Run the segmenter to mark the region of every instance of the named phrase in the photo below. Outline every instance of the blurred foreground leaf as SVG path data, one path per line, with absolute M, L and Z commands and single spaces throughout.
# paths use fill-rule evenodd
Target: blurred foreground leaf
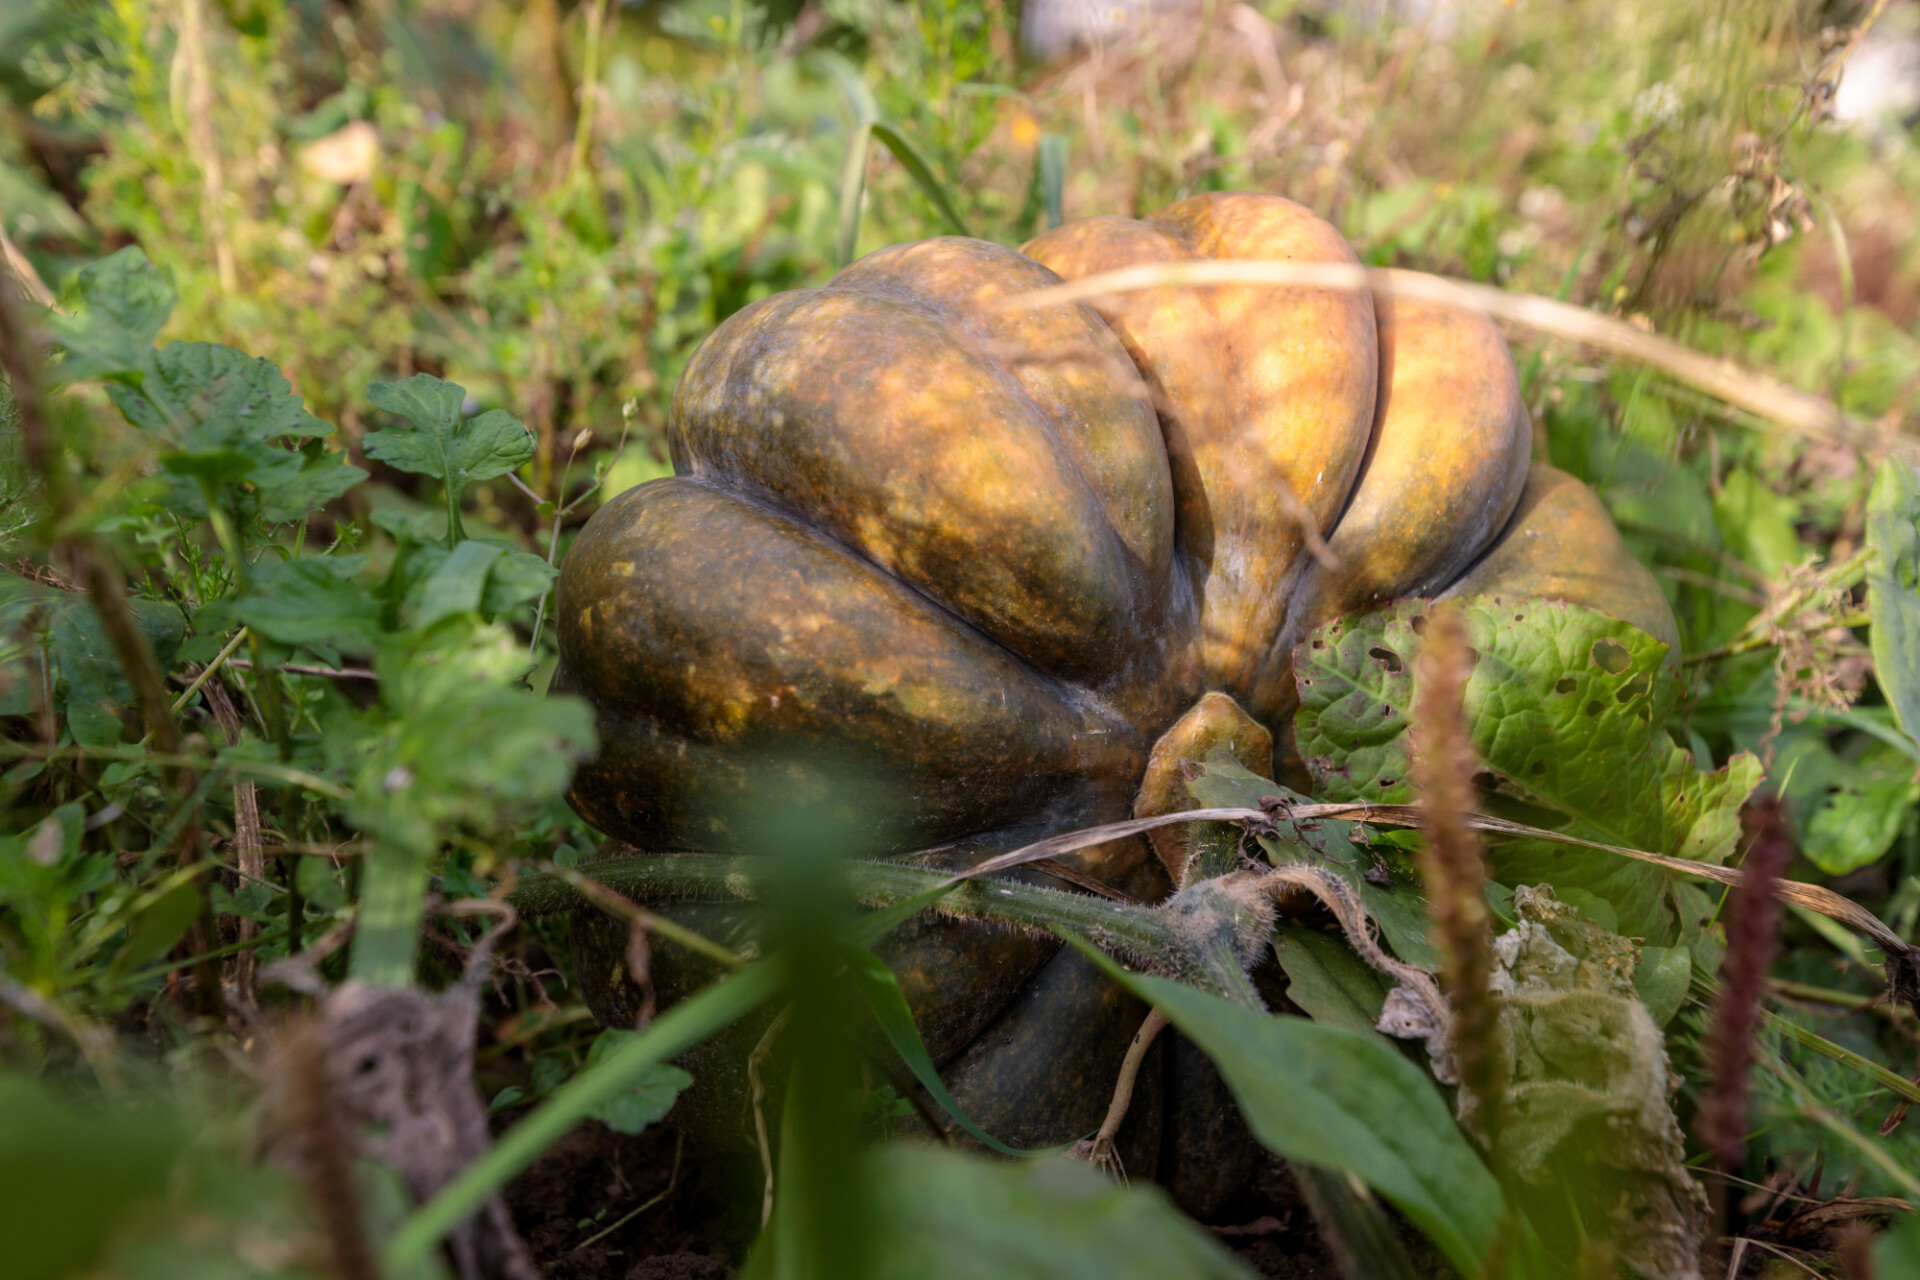
M 1120 1186 L 1086 1165 L 1057 1159 L 1009 1163 L 923 1146 L 896 1143 L 871 1152 L 866 1166 L 875 1208 L 875 1280 L 1000 1280 L 1004 1277 L 1046 1276 L 1058 1280 L 1153 1280 L 1175 1276 L 1197 1280 L 1240 1280 L 1253 1274 L 1231 1253 L 1180 1214 L 1158 1188 Z
M 164 1196 L 168 1171 L 185 1146 L 185 1135 L 169 1118 L 147 1113 L 88 1111 L 64 1102 L 35 1080 L 0 1076 L 0 1236 L 7 1261 L 0 1268 L 12 1280 L 51 1280 L 87 1269 L 107 1252 L 117 1229 L 123 1228 L 142 1203 Z

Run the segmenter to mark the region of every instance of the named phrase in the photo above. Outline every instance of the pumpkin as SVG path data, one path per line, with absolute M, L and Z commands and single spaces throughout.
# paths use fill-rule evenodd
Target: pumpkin
M 737 851 L 750 845 L 756 786 L 776 774 L 787 794 L 833 804 L 849 771 L 885 780 L 894 817 L 866 834 L 881 851 L 956 867 L 1048 832 L 1182 805 L 1177 762 L 1222 743 L 1270 777 L 1295 705 L 1290 655 L 1309 630 L 1343 613 L 1410 594 L 1545 595 L 1597 607 L 1675 640 L 1664 597 L 1578 480 L 1530 462 L 1531 432 L 1508 347 L 1484 316 L 1425 304 L 1308 288 L 1168 287 L 1083 305 L 1009 308 L 1018 295 L 1115 267 L 1206 258 L 1354 262 L 1340 234 L 1302 206 L 1269 195 L 1219 194 L 1185 199 L 1149 221 L 1102 217 L 1057 228 L 1016 252 L 972 239 L 940 238 L 874 252 L 817 289 L 761 299 L 718 326 L 689 363 L 672 401 L 667 434 L 676 475 L 619 494 L 588 521 L 563 564 L 557 595 L 560 665 L 553 686 L 585 695 L 598 712 L 603 748 L 575 779 L 571 803 L 596 828 L 637 849 Z M 935 1060 L 963 1107 L 1007 1142 L 1060 1144 L 1095 1128 L 1141 1010 L 1055 942 L 983 925 L 922 918 L 885 944 Z M 1161 1148 L 1199 1200 L 1216 1199 L 1235 1141 L 1216 1076 L 1170 1051 L 1164 1109 L 1143 1083 L 1121 1144 L 1131 1170 L 1149 1173 Z M 589 1002 L 604 1023 L 630 1022 L 638 1002 L 624 972 L 624 927 L 585 912 L 575 922 L 576 957 Z M 1128 840 L 1087 852 L 1079 868 L 1138 898 L 1159 895 L 1183 870 L 1180 842 Z M 732 938 L 748 929 L 738 908 L 684 907 L 695 923 Z M 664 997 L 702 977 L 663 947 L 654 972 Z M 738 1086 L 738 1045 L 710 1057 L 719 1091 Z

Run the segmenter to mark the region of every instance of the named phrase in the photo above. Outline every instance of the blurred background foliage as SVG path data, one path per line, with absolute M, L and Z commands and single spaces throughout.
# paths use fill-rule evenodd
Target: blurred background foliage
M 447 533 L 436 483 L 369 456 L 368 435 L 394 424 L 368 400 L 368 384 L 428 374 L 465 389 L 465 410 L 507 409 L 532 433 L 525 464 L 465 494 L 472 538 L 552 564 L 599 502 L 668 469 L 661 432 L 680 367 L 716 322 L 768 292 L 823 283 L 841 263 L 844 189 L 861 193 L 856 252 L 951 228 L 1015 246 L 1057 216 L 1143 215 L 1195 191 L 1255 188 L 1299 199 L 1341 227 L 1370 263 L 1414 266 L 1587 305 L 1822 393 L 1890 434 L 1906 431 L 1920 387 L 1920 151 L 1908 120 L 1837 107 L 1864 18 L 1882 43 L 1920 34 L 1915 5 L 1819 0 L 1573 0 L 1418 4 L 1208 0 L 1146 35 L 1050 62 L 1025 53 L 1012 0 L 685 0 L 631 4 L 592 0 L 0 0 L 0 224 L 12 269 L 70 308 L 80 266 L 131 245 L 172 275 L 178 298 L 160 338 L 223 343 L 272 362 L 368 480 L 299 522 L 253 530 L 251 547 L 367 557 L 343 569 L 383 584 L 360 649 L 331 647 L 300 660 L 407 662 L 439 646 L 525 646 L 532 671 L 476 657 L 472 680 L 543 691 L 553 646 L 537 569 L 503 577 L 471 635 L 422 607 L 419 584 L 444 563 L 421 550 Z M 1841 443 L 1790 437 L 1645 370 L 1515 334 L 1539 453 L 1594 484 L 1675 602 L 1688 658 L 1683 734 L 1704 768 L 1755 749 L 1788 806 L 1801 859 L 1790 873 L 1854 895 L 1911 939 L 1920 916 L 1920 790 L 1914 754 L 1867 675 L 1858 557 L 1874 460 Z M 146 1035 L 178 1066 L 201 1053 L 165 993 L 169 953 L 200 908 L 153 852 L 175 833 L 126 827 L 157 808 L 166 780 L 126 759 L 6 775 L 7 837 L 20 872 L 0 881 L 7 970 L 65 1017 Z M 186 533 L 162 494 L 133 483 L 152 447 L 84 386 L 55 404 L 64 445 L 91 489 L 86 513 L 136 575 L 136 596 L 183 605 L 184 624 L 152 634 L 183 662 L 207 663 L 246 606 L 208 534 Z M 1889 1117 L 1887 1092 L 1788 1046 L 1800 1084 L 1765 1076 L 1766 1159 L 1816 1189 L 1899 1190 L 1809 1108 L 1869 1135 Z M 412 710 L 291 669 L 260 715 L 289 727 L 260 764 L 352 782 L 362 767 L 436 769 L 404 735 Z M 1876 988 L 1859 942 L 1810 916 L 1791 918 L 1779 1013 L 1904 1075 L 1915 1066 L 1913 1019 L 1859 1008 Z M 521 860 L 568 865 L 594 842 L 543 774 L 512 807 L 429 820 L 436 886 L 448 897 L 476 895 Z M 541 925 L 525 930 L 490 1009 L 501 1079 L 537 1094 L 585 1062 L 592 1035 L 550 962 Z M 227 879 L 211 891 L 212 914 L 256 926 L 209 939 L 274 957 L 321 935 L 353 899 L 350 861 L 291 855 L 271 883 Z M 0 403 L 0 551 L 25 577 L 64 586 L 38 543 L 10 404 Z M 345 800 L 290 793 L 269 824 L 294 854 L 378 827 Z M 0 1023 L 0 1052 L 16 1062 L 59 1065 L 70 1048 L 23 1022 Z M 63 727 L 61 741 L 125 746 L 134 725 Z M 1887 1149 L 1913 1169 L 1912 1127 L 1894 1125 Z M 866 147 L 858 126 L 878 121 L 906 147 Z M 216 833 L 237 823 L 223 791 L 207 799 Z M 488 785 L 440 773 L 451 795 Z M 283 664 L 302 640 L 255 657 Z

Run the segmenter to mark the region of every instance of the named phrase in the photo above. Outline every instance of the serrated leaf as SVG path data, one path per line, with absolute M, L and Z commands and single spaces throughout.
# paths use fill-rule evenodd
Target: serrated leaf
M 303 520 L 308 514 L 340 496 L 366 478 L 366 471 L 349 463 L 345 452 L 327 449 L 317 440 L 310 440 L 297 452 L 276 449 L 272 465 L 258 469 L 252 478 L 261 517 L 272 524 Z
M 175 342 L 157 351 L 152 372 L 137 386 L 111 385 L 108 393 L 128 421 L 176 447 L 159 458 L 166 471 L 192 480 L 193 498 L 174 504 L 197 516 L 205 513 L 205 491 L 229 488 L 221 502 L 241 515 L 252 509 L 271 524 L 297 521 L 364 478 L 365 472 L 348 464 L 345 453 L 326 449 L 318 440 L 333 428 L 310 413 L 273 363 L 218 344 Z M 301 440 L 299 448 L 287 448 L 286 440 Z
M 278 368 L 269 361 L 223 345 L 200 342 L 172 342 L 154 353 L 154 367 L 135 395 L 120 387 L 113 392 L 117 404 L 134 425 L 178 441 L 185 449 L 240 440 L 268 441 L 290 436 L 304 438 L 330 434 L 333 426 L 309 413 Z
M 52 335 L 66 353 L 54 372 L 64 383 L 98 378 L 140 381 L 153 367 L 153 345 L 179 298 L 170 270 L 154 266 L 139 248 L 130 246 L 79 269 L 69 288 L 77 307 L 74 315 L 51 315 L 47 322 Z
M 591 753 L 596 743 L 592 712 L 583 700 L 571 697 L 533 697 L 517 684 L 529 665 L 523 648 L 504 627 L 482 625 L 469 614 L 458 614 L 426 628 L 387 637 L 373 660 L 387 723 L 375 737 L 358 736 L 356 749 L 340 762 L 353 773 L 354 793 L 347 816 L 362 829 L 378 832 L 415 852 L 430 852 L 448 830 L 503 821 L 524 808 L 556 800 L 571 779 L 575 762 Z
M 533 436 L 515 417 L 501 410 L 491 410 L 463 423 L 458 414 L 466 393 L 458 386 L 419 373 L 404 383 L 372 383 L 367 394 L 375 404 L 409 420 L 413 429 L 391 428 L 368 434 L 363 443 L 367 454 L 401 470 L 428 475 L 456 488 L 509 473 L 533 458 Z
M 1505 1211 L 1500 1186 L 1462 1135 L 1432 1079 L 1379 1036 L 1296 1017 L 1259 1014 L 1215 995 L 1168 980 L 1126 973 L 1096 950 L 1075 941 L 1114 981 L 1162 1010 L 1177 1029 L 1196 1044 L 1220 1070 L 1257 1139 L 1289 1160 L 1352 1174 L 1385 1196 L 1465 1273 L 1475 1275 Z
M 284 561 L 267 560 L 254 568 L 249 594 L 234 607 L 238 617 L 261 636 L 287 646 L 323 645 L 354 653 L 370 653 L 383 636 L 379 602 L 352 577 L 363 562 L 358 557 L 307 557 Z
M 1880 467 L 1869 495 L 1866 517 L 1866 544 L 1877 554 L 1866 576 L 1871 648 L 1877 680 L 1907 737 L 1920 742 L 1920 474 L 1899 459 L 1890 457 Z
M 1735 845 L 1739 807 L 1761 778 L 1758 760 L 1743 752 L 1721 771 L 1705 775 L 1664 730 L 1679 693 L 1664 644 L 1625 622 L 1564 602 L 1477 597 L 1459 601 L 1477 659 L 1465 695 L 1473 748 L 1492 791 L 1482 801 L 1489 810 L 1584 838 L 1711 862 L 1722 861 Z M 1419 625 L 1430 605 L 1416 600 L 1335 621 L 1296 649 L 1296 676 L 1303 704 L 1295 722 L 1301 752 L 1326 798 L 1412 803 L 1407 728 L 1418 681 Z M 1645 864 L 1542 842 L 1508 841 L 1490 849 L 1499 880 L 1590 891 L 1614 905 L 1623 933 L 1665 944 L 1675 933 L 1664 873 Z
M 932 1147 L 900 1143 L 881 1146 L 866 1155 L 862 1172 L 870 1199 L 874 1280 L 1002 1280 L 1007 1277 L 1049 1277 L 1053 1280 L 1162 1280 L 1168 1276 L 1200 1280 L 1253 1280 L 1244 1262 L 1181 1215 L 1159 1189 L 1143 1183 L 1126 1188 L 1083 1164 L 1057 1159 L 1005 1162 Z

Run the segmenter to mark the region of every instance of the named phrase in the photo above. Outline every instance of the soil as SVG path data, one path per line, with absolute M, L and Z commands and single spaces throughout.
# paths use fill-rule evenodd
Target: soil
M 753 1226 L 752 1206 L 744 1206 L 684 1160 L 672 1192 L 599 1240 L 591 1238 L 669 1189 L 678 1141 L 669 1124 L 657 1125 L 631 1138 L 591 1122 L 578 1127 L 510 1185 L 505 1198 L 542 1274 L 550 1280 L 727 1280 L 736 1273 Z M 1293 1280 L 1339 1280 L 1339 1271 L 1315 1234 L 1309 1213 L 1282 1161 L 1269 1157 L 1247 1188 L 1207 1228 L 1262 1276 Z

